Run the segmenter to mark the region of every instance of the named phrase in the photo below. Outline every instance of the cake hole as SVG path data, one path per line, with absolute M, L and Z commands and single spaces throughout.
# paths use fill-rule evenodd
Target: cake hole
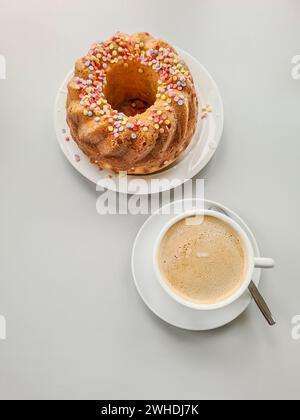
M 141 63 L 131 62 L 126 68 L 123 63 L 114 64 L 107 73 L 107 84 L 104 92 L 108 101 L 114 110 L 121 112 L 130 117 L 135 115 L 142 114 L 155 103 L 158 86 L 158 75 L 152 68 L 145 66 L 141 66 Z

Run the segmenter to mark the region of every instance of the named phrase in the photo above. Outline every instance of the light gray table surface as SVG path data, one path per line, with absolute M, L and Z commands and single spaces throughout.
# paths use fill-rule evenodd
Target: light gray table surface
M 0 340 L 0 399 L 287 399 L 300 397 L 300 341 L 292 339 L 292 318 L 300 312 L 300 221 L 299 181 L 300 171 L 300 81 L 292 78 L 292 57 L 300 54 L 300 2 L 296 0 L 235 1 L 231 0 L 139 0 L 113 1 L 79 0 L 68 1 L 0 0 L 0 55 L 5 57 L 7 65 L 6 80 L 0 80 L 0 194 L 0 312 L 7 322 L 7 340 Z M 253 303 L 241 317 L 228 326 L 212 332 L 196 333 L 179 330 L 162 322 L 145 307 L 134 287 L 130 265 L 132 243 L 146 216 L 99 216 L 96 211 L 97 190 L 72 168 L 59 149 L 53 127 L 53 106 L 58 87 L 76 58 L 84 54 L 93 40 L 106 39 L 117 30 L 131 33 L 139 30 L 151 32 L 188 51 L 207 67 L 217 82 L 223 97 L 226 122 L 221 145 L 211 163 L 197 176 L 206 180 L 206 197 L 224 203 L 239 213 L 255 232 L 263 253 L 276 259 L 276 270 L 264 272 L 261 287 L 278 321 L 277 328 L 269 328 Z

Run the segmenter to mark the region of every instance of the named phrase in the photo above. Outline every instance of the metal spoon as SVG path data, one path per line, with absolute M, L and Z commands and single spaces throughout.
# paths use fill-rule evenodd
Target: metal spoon
M 266 319 L 269 325 L 272 326 L 276 325 L 276 323 L 270 310 L 267 304 L 256 286 L 252 280 L 248 288 L 253 298 L 265 319 Z M 221 208 L 216 206 L 212 206 L 209 210 L 217 211 L 222 213 L 228 217 L 231 217 Z

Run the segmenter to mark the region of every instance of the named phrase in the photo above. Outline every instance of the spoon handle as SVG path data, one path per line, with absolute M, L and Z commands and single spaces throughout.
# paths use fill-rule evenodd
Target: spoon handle
M 270 326 L 272 326 L 276 325 L 276 323 L 273 318 L 272 314 L 268 306 L 253 281 L 252 280 L 249 286 L 249 290 L 252 296 L 258 307 Z

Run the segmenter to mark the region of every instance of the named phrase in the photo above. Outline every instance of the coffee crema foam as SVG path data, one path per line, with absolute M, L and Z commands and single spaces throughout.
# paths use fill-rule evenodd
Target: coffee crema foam
M 170 228 L 162 240 L 158 254 L 158 264 L 163 278 L 172 291 L 184 299 L 197 304 L 212 304 L 219 303 L 233 295 L 241 286 L 244 281 L 248 265 L 246 254 L 242 240 L 235 230 L 228 224 L 215 217 L 209 216 L 198 216 L 184 219 L 178 222 Z

